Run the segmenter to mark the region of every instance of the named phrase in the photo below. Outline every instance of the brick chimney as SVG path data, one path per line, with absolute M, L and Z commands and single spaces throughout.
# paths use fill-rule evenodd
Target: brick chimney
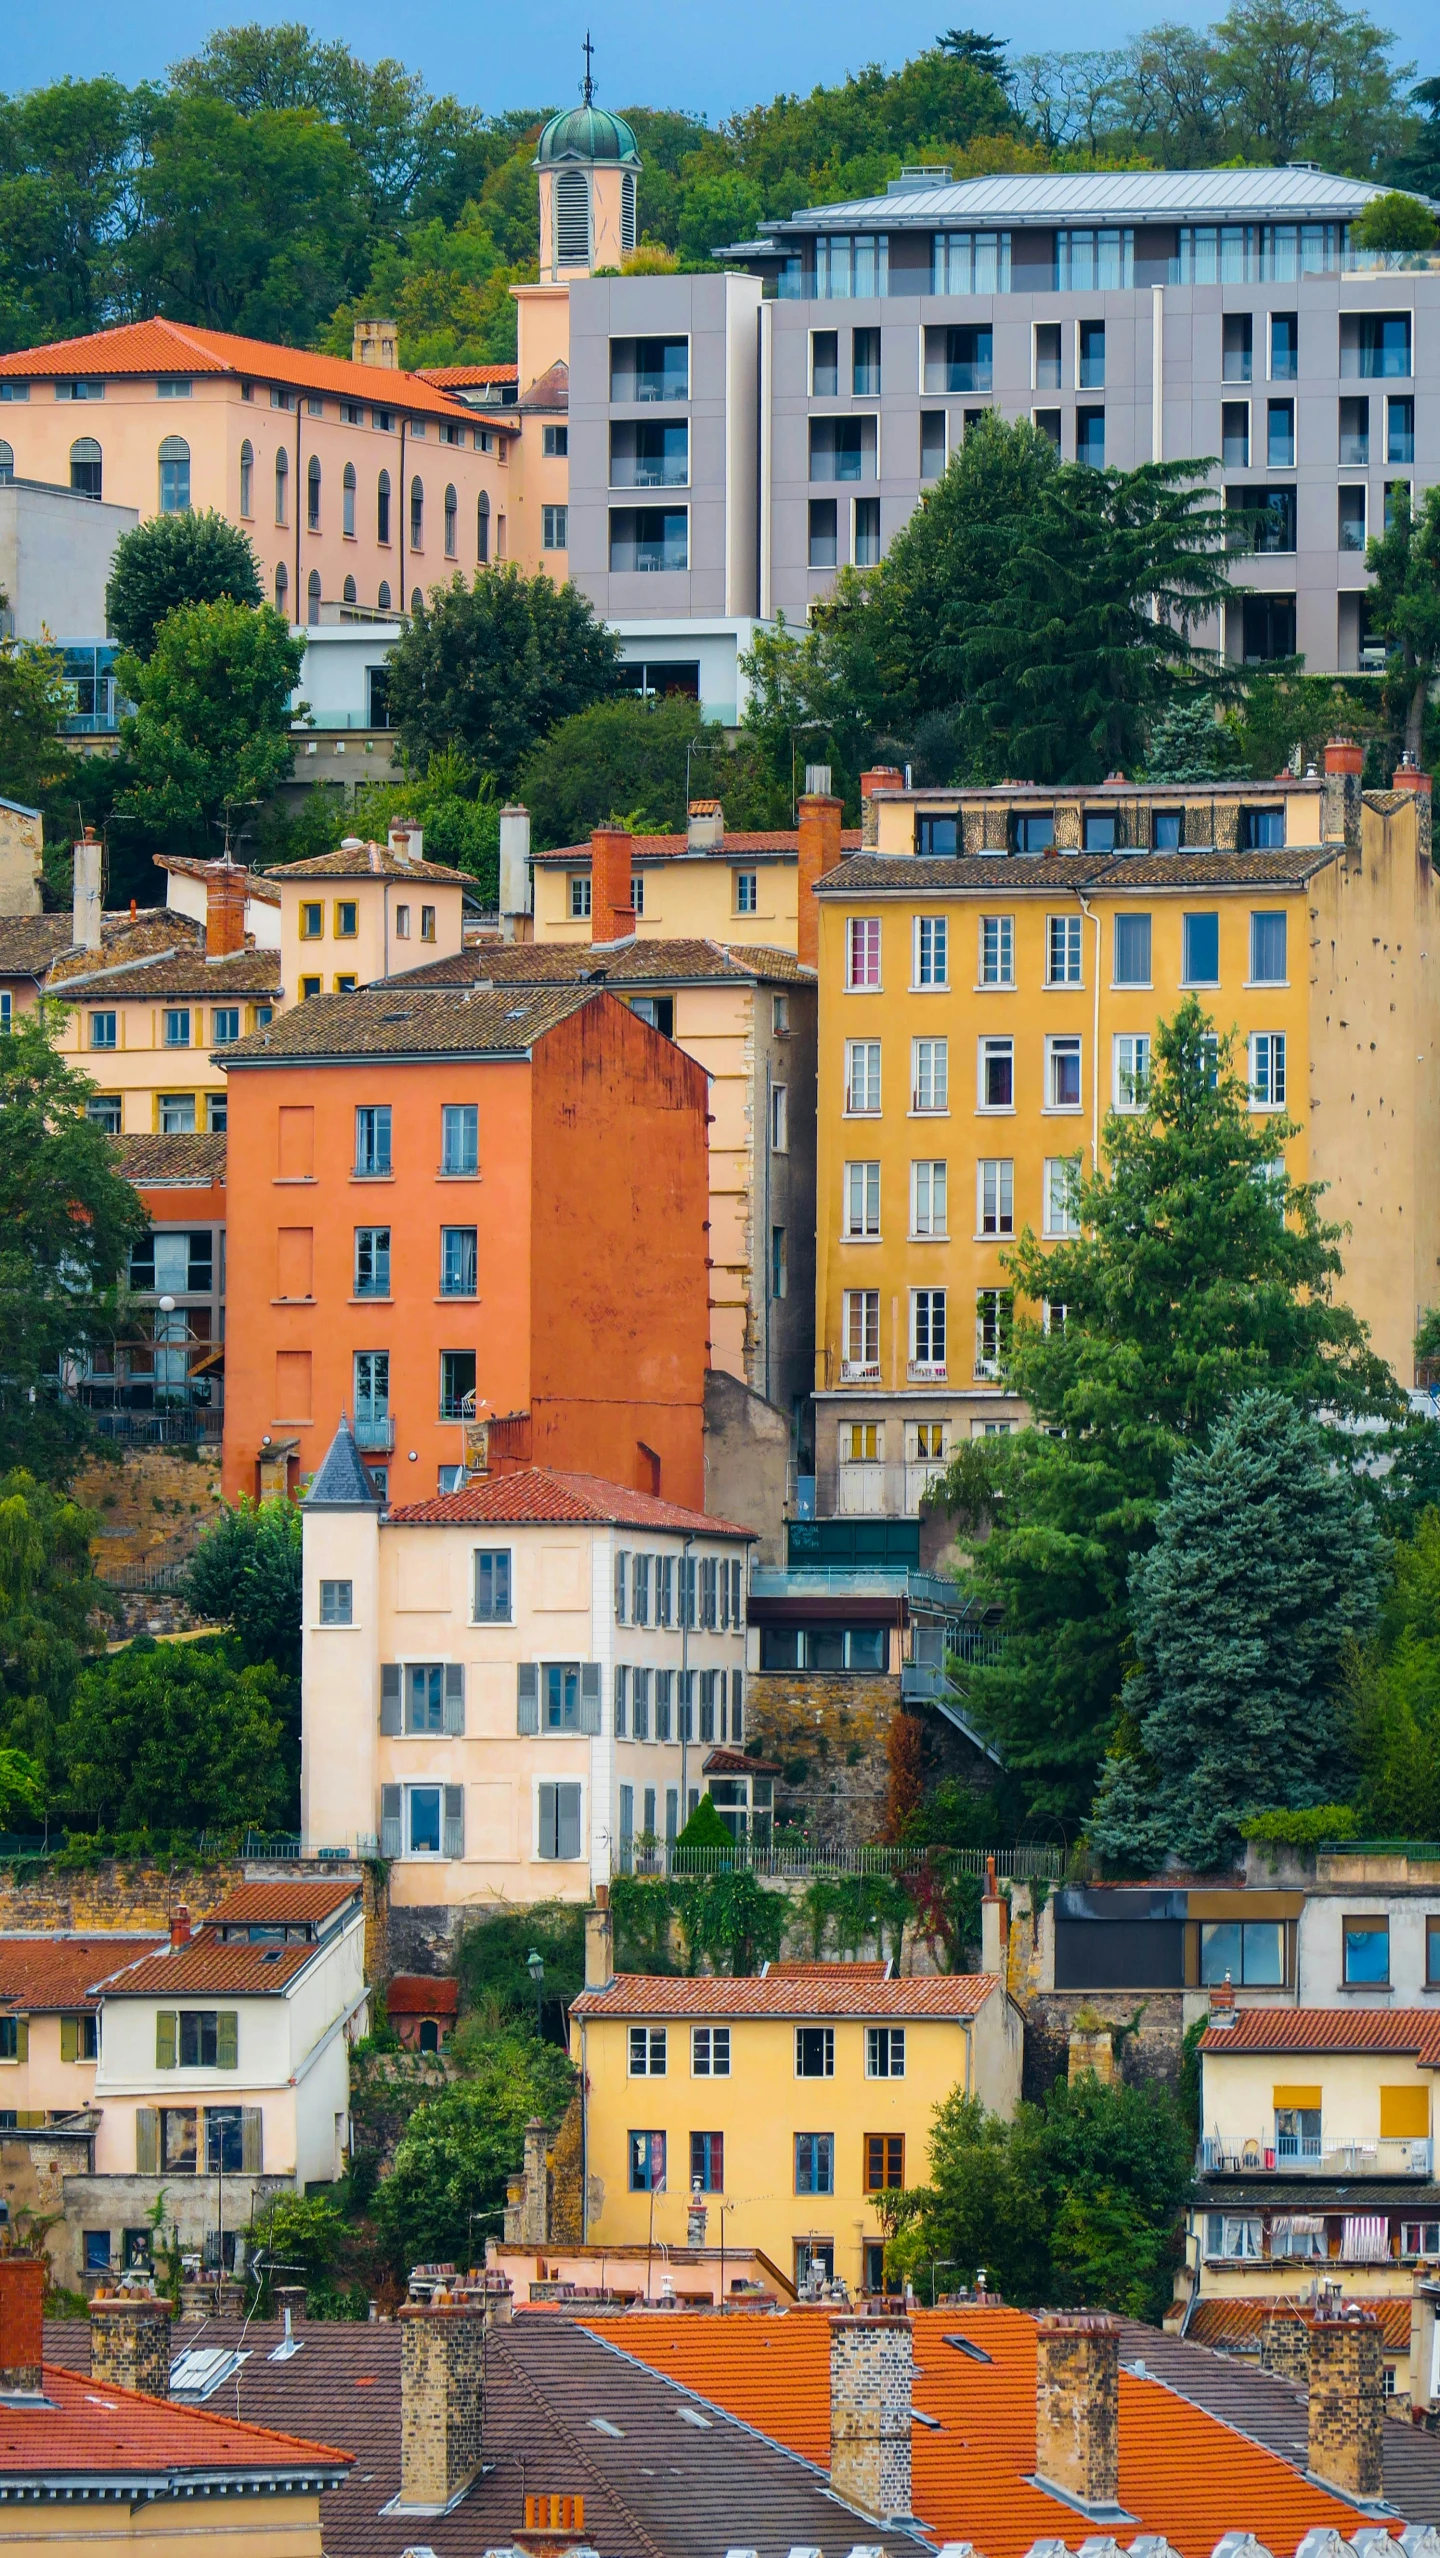
M 1310 2475 L 1350 2498 L 1378 2502 L 1383 2496 L 1384 2373 L 1380 2326 L 1373 2312 L 1348 2306 L 1337 2313 L 1319 2310 L 1309 2324 L 1308 2451 Z
M 398 368 L 398 327 L 394 320 L 360 320 L 354 323 L 352 333 L 352 362 L 390 369 Z
M 87 828 L 84 837 L 73 845 L 73 903 L 72 942 L 75 949 L 98 951 L 102 945 L 102 845 Z
M 482 2461 L 485 2312 L 479 2300 L 424 2304 L 411 2302 L 401 2307 L 401 2487 L 393 2511 L 442 2514 L 479 2474 Z
M 1327 740 L 1324 751 L 1324 771 L 1326 775 L 1353 775 L 1358 778 L 1363 773 L 1364 753 L 1358 741 L 1342 735 L 1338 735 Z
M 244 950 L 247 873 L 242 866 L 226 861 L 211 866 L 207 874 L 206 959 L 223 957 Z
M 1432 792 L 1432 777 L 1421 769 L 1408 754 L 1403 755 L 1392 776 L 1392 788 L 1396 790 L 1406 790 L 1429 797 Z
M 1227 2029 L 1234 2026 L 1236 2015 L 1234 1991 L 1231 1976 L 1227 1970 L 1222 1982 L 1211 1986 L 1209 2002 L 1209 2025 L 1211 2029 Z
M 888 2311 L 881 2315 L 839 2314 L 830 2318 L 831 2480 L 834 2493 L 878 2519 L 909 2517 L 911 2509 L 911 2404 L 914 2367 L 911 2324 L 908 2318 Z
M 550 2238 L 550 2180 L 547 2127 L 541 2118 L 533 2117 L 525 2124 L 520 2235 L 522 2243 L 545 2246 Z
M 1118 2414 L 1119 2322 L 1105 2313 L 1046 2313 L 1038 2320 L 1036 2388 L 1036 2475 L 1087 2508 L 1115 2508 L 1118 2503 Z
M 898 767 L 874 767 L 862 773 L 860 779 L 862 849 L 877 849 L 879 841 L 879 813 L 874 797 L 878 791 L 904 788 L 904 774 Z
M 591 943 L 606 944 L 633 937 L 635 930 L 632 875 L 633 839 L 627 828 L 599 828 L 591 832 Z
M 818 964 L 818 911 L 814 892 L 819 879 L 842 859 L 841 831 L 842 803 L 832 795 L 806 794 L 798 802 L 798 930 L 797 953 L 800 963 L 813 967 Z
M 0 2392 L 8 2396 L 40 2396 L 42 2389 L 43 2320 L 46 2268 L 43 2258 L 16 2255 L 0 2258 Z
M 614 1964 L 613 1920 L 609 1905 L 608 1885 L 598 1884 L 595 1888 L 595 1902 L 585 1913 L 585 1988 L 590 1989 L 605 1989 L 615 1977 Z
M 687 850 L 693 854 L 721 850 L 724 839 L 723 804 L 717 799 L 702 799 L 689 801 L 687 816 Z
M 172 2311 L 168 2299 L 151 2294 L 96 2294 L 90 2306 L 90 2370 L 92 2379 L 165 2400 L 168 2394 L 171 2356 Z
M 190 1944 L 192 1937 L 190 1914 L 186 1905 L 180 1904 L 174 1912 L 170 1924 L 171 1951 L 177 1951 Z
M 423 857 L 423 828 L 412 821 L 398 820 L 389 827 L 387 840 L 388 848 L 394 857 L 405 863 L 419 862 Z
M 514 2546 L 529 2558 L 566 2558 L 566 2553 L 588 2546 L 584 2522 L 584 2496 L 579 2494 L 562 2495 L 526 2492 L 524 2499 L 525 2524 L 512 2533 Z

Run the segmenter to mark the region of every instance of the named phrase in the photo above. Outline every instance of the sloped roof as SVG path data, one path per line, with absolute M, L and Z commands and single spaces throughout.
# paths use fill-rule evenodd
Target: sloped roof
M 1179 891 L 1300 887 L 1343 854 L 1343 845 L 1279 848 L 1272 851 L 1108 854 L 1061 853 L 1047 857 L 863 855 L 823 874 L 815 885 L 819 896 L 910 897 L 915 891 L 996 894 L 1053 897 L 1059 893 L 1168 889 Z
M 632 839 L 632 860 L 637 869 L 649 863 L 686 857 L 698 861 L 732 861 L 736 856 L 768 854 L 796 856 L 798 845 L 797 828 L 764 830 L 726 830 L 720 843 L 691 849 L 687 833 L 636 834 Z M 578 868 L 589 862 L 592 848 L 588 839 L 572 845 L 533 853 L 532 858 L 536 864 Z M 840 837 L 843 851 L 858 852 L 862 839 L 859 829 L 844 829 Z
M 389 1525 L 438 1525 L 553 1523 L 609 1524 L 726 1538 L 754 1539 L 756 1531 L 723 1519 L 702 1514 L 591 1475 L 536 1467 L 524 1467 L 482 1478 L 453 1493 L 389 1510 Z
M 138 1187 L 157 1186 L 200 1187 L 225 1180 L 227 1138 L 222 1134 L 199 1133 L 174 1135 L 139 1133 L 118 1135 L 112 1142 L 122 1173 Z
M 834 1963 L 799 1972 L 771 1969 L 767 1975 L 749 1977 L 620 1975 L 603 1989 L 583 1989 L 573 2003 L 573 2012 L 591 2018 L 689 2018 L 725 2021 L 849 2021 L 861 2018 L 896 2022 L 953 2021 L 974 2016 L 1001 1985 L 990 1975 L 915 1975 L 887 1980 L 876 1976 L 876 1966 Z
M 334 1437 L 305 1497 L 304 1507 L 312 1508 L 345 1507 L 380 1508 L 380 1501 L 361 1459 L 348 1419 L 343 1413 Z
M 358 845 L 343 845 L 330 853 L 279 866 L 269 875 L 278 887 L 280 881 L 383 877 L 424 885 L 455 886 L 473 889 L 475 882 L 464 872 L 423 860 L 405 860 L 386 845 L 371 842 Z
M 518 381 L 518 366 L 515 362 L 483 365 L 429 366 L 415 368 L 417 377 L 441 388 L 476 387 L 494 383 L 503 384 Z
M 568 363 L 562 358 L 557 360 L 529 386 L 517 404 L 517 413 L 538 412 L 562 414 L 568 411 Z
M 369 989 L 346 995 L 321 995 L 280 1014 L 269 1027 L 215 1053 L 226 1068 L 287 1064 L 293 1058 L 336 1061 L 375 1056 L 397 1059 L 439 1057 L 528 1057 L 539 1039 L 588 1003 L 606 1000 L 602 987 L 566 988 L 552 990 L 440 990 L 397 997 L 398 989 Z
M 768 946 L 722 942 L 711 938 L 651 939 L 635 936 L 610 944 L 546 942 L 469 944 L 458 952 L 379 981 L 390 986 L 585 983 L 621 985 L 750 981 L 815 985 L 818 972 L 800 962 L 794 952 Z
M 281 2477 L 320 2484 L 339 2481 L 351 2465 L 352 2453 L 243 2421 L 216 2409 L 189 2408 L 91 2379 L 47 2357 L 42 2367 L 46 2406 L 0 2407 L 0 2484 L 12 2487 L 22 2478 L 57 2486 L 84 2479 L 123 2476 L 150 2493 L 163 2492 L 168 2477 L 180 2483 L 198 2473 L 261 2480 Z
M 315 393 L 325 392 L 374 405 L 452 420 L 469 414 L 419 375 L 374 366 L 164 319 L 152 319 L 0 356 L 0 378 L 46 379 L 85 374 L 119 379 L 149 375 L 214 375 L 253 378 Z
M 106 1986 L 105 1997 L 167 1998 L 207 1993 L 239 1997 L 280 1996 L 307 1966 L 318 1959 L 321 1949 L 315 1944 L 219 1943 L 208 1924 L 186 1946 L 165 1948 L 117 1977 Z
M 454 1978 L 396 1974 L 384 1986 L 385 2008 L 389 2016 L 453 2017 L 458 2011 L 458 1983 Z
M 82 1935 L 39 1937 L 0 1935 L 0 2003 L 15 2013 L 94 2012 L 98 2005 L 92 1985 L 151 1954 L 167 1940 L 154 1930 L 135 1934 L 99 1931 Z
M 242 867 L 192 856 L 154 853 L 151 857 L 155 867 L 167 872 L 198 879 L 208 884 L 210 879 L 226 870 Z M 244 896 L 279 906 L 279 893 L 272 879 L 254 869 L 244 869 Z
M 0 979 L 18 976 L 42 978 L 57 955 L 71 947 L 72 921 L 69 912 L 37 915 L 0 917 Z
M 1201 2299 L 1193 2309 L 1185 2341 L 1220 2351 L 1258 2354 L 1264 2335 L 1278 2320 L 1298 2316 L 1301 2305 L 1297 2300 L 1220 2298 Z M 1364 2304 L 1377 2318 L 1387 2352 L 1408 2351 L 1411 2328 L 1410 2296 L 1367 2296 Z
M 1440 2012 L 1418 2009 L 1253 2008 L 1236 2011 L 1234 2025 L 1209 2027 L 1198 2045 L 1205 2056 L 1233 2053 L 1273 2054 L 1317 2053 L 1414 2055 L 1421 2067 L 1440 2067 Z
M 225 1924 L 319 1922 L 361 1895 L 362 1886 L 357 1876 L 327 1878 L 288 1877 L 276 1880 L 248 1880 L 234 1887 L 207 1916 L 207 1928 Z
M 126 966 L 121 957 L 109 952 L 83 954 L 56 966 L 51 973 L 47 990 L 64 998 L 96 1001 L 161 999 L 171 996 L 196 996 L 206 1002 L 244 995 L 270 996 L 280 992 L 280 953 L 272 949 L 249 948 L 208 959 L 202 946 L 170 950 L 161 949 Z
M 800 209 L 786 220 L 762 225 L 762 231 L 814 233 L 868 226 L 929 228 L 1064 223 L 1353 218 L 1382 190 L 1370 182 L 1334 175 L 1305 164 L 1274 167 L 996 175 Z

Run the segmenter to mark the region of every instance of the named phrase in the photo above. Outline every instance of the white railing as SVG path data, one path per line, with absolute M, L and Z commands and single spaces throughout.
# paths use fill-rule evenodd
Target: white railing
M 1199 2167 L 1206 2174 L 1349 2176 L 1430 2176 L 1434 2146 L 1429 2138 L 1343 2138 L 1272 2134 L 1266 2137 L 1203 2136 L 1200 2145 Z

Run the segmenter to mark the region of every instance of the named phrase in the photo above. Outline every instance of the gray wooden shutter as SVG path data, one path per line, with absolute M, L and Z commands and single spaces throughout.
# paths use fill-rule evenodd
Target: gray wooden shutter
M 142 2175 L 159 2175 L 159 2112 L 156 2108 L 140 2107 L 136 2111 L 136 2173 Z
M 401 1787 L 397 1785 L 381 1785 L 381 1855 L 387 1858 L 397 1858 L 401 1852 Z
M 530 1662 L 522 1662 L 517 1665 L 517 1731 L 522 1736 L 539 1734 L 539 1702 L 538 1665 Z
M 465 1672 L 462 1664 L 446 1664 L 444 1670 L 443 1688 L 442 1729 L 446 1735 L 463 1736 L 465 1729 Z
M 446 1785 L 443 1790 L 443 1853 L 447 1859 L 461 1859 L 464 1855 L 464 1790 L 462 1785 Z
M 556 1802 L 557 1788 L 554 1783 L 542 1782 L 538 1788 L 539 1804 L 538 1808 L 539 1828 L 538 1853 L 540 1858 L 548 1861 L 556 1855 Z
M 241 2109 L 241 2160 L 243 2173 L 263 2173 L 263 2111 L 260 2107 L 246 2106 Z
M 380 1728 L 383 1735 L 399 1736 L 402 1731 L 402 1682 L 400 1664 L 384 1663 L 381 1672 L 381 1713 Z
M 732 1745 L 739 1746 L 743 1740 L 743 1674 L 738 1671 L 731 1671 L 731 1703 L 730 1726 Z
M 581 1790 L 578 1784 L 561 1784 L 556 1787 L 557 1805 L 558 1855 L 560 1859 L 578 1859 L 581 1853 Z
M 599 1663 L 582 1663 L 581 1668 L 580 1728 L 583 1734 L 598 1735 L 602 1729 L 602 1708 L 601 1669 Z

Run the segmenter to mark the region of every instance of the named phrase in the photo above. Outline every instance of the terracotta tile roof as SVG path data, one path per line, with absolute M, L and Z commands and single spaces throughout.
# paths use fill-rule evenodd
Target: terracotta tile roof
M 454 2017 L 458 2011 L 458 1983 L 455 1979 L 432 1976 L 394 1975 L 384 1986 L 385 2007 L 388 2016 Z
M 280 952 L 256 948 L 208 960 L 202 949 L 163 956 L 127 968 L 107 959 L 103 972 L 74 970 L 62 979 L 53 973 L 49 991 L 86 1001 L 162 999 L 173 996 L 192 996 L 206 1002 L 249 996 L 264 998 L 276 996 L 281 988 Z
M 423 860 L 404 860 L 387 845 L 370 842 L 358 848 L 345 846 L 307 860 L 278 866 L 269 876 L 274 879 L 309 881 L 342 878 L 386 877 L 424 885 L 458 886 L 473 890 L 475 883 L 467 873 Z
M 102 952 L 72 952 L 72 918 L 69 910 L 36 916 L 0 917 L 0 979 L 17 975 L 43 978 L 62 964 L 94 967 L 117 964 L 127 953 L 203 944 L 203 927 L 198 920 L 164 908 L 139 909 L 134 918 L 126 911 L 108 913 L 102 917 Z
M 717 1517 L 711 1517 L 587 1474 L 528 1467 L 486 1477 L 456 1492 L 421 1503 L 394 1508 L 388 1513 L 391 1525 L 462 1525 L 474 1523 L 593 1523 L 701 1534 L 714 1538 L 755 1538 L 755 1531 Z
M 568 362 L 558 358 L 546 371 L 530 384 L 517 403 L 520 412 L 565 413 L 568 409 Z
M 911 896 L 915 891 L 998 894 L 1053 897 L 1057 892 L 1171 889 L 1186 893 L 1209 889 L 1299 888 L 1330 863 L 1342 857 L 1343 846 L 1323 848 L 1278 848 L 1274 851 L 1109 855 L 1075 853 L 1028 859 L 1000 855 L 928 857 L 867 853 L 825 873 L 816 885 L 819 896 Z
M 161 1998 L 207 1994 L 250 1997 L 281 1995 L 321 1950 L 313 1943 L 270 1945 L 255 1943 L 221 1944 L 205 1929 L 186 1946 L 161 1950 L 107 1985 L 106 1996 Z
M 71 946 L 72 922 L 69 914 L 54 913 L 34 916 L 7 916 L 0 919 L 0 980 L 16 976 L 43 977 L 54 959 Z
M 207 1916 L 205 1925 L 318 1922 L 362 1896 L 362 1884 L 357 1876 L 331 1878 L 262 1880 L 247 1881 L 234 1887 Z
M 418 377 L 444 388 L 480 386 L 518 382 L 518 365 L 510 362 L 484 365 L 428 366 L 415 368 Z
M 1269 2299 L 1218 2298 L 1199 2301 L 1192 2314 L 1185 2341 L 1221 2351 L 1258 2354 L 1264 2332 L 1277 2319 L 1298 2314 L 1299 2303 Z M 1386 2351 L 1408 2351 L 1411 2328 L 1411 2304 L 1409 2296 L 1366 2297 L 1364 2305 L 1378 2318 Z
M 210 862 L 198 857 L 155 853 L 151 856 L 154 866 L 166 872 L 193 878 L 206 882 L 226 867 L 222 862 Z M 279 906 L 279 892 L 272 880 L 255 870 L 245 870 L 245 896 Z
M 1391 2009 L 1253 2008 L 1237 2011 L 1233 2026 L 1210 2026 L 1199 2042 L 1204 2055 L 1236 2052 L 1284 2054 L 1310 2052 L 1415 2054 L 1421 2067 L 1440 2067 L 1440 2012 L 1418 2009 Z
M 94 2012 L 98 2005 L 93 1985 L 141 1959 L 147 1959 L 166 1939 L 151 1932 L 133 1935 L 101 1931 L 79 1936 L 35 1938 L 0 1935 L 0 1999 L 9 2011 L 19 2013 Z
M 726 830 L 720 845 L 708 845 L 689 857 L 699 860 L 733 860 L 736 855 L 769 853 L 795 856 L 798 846 L 797 829 L 775 830 Z M 690 853 L 687 833 L 638 834 L 632 838 L 634 863 L 641 868 L 648 862 L 677 859 Z M 588 841 L 534 853 L 532 859 L 541 864 L 563 864 L 576 869 L 590 860 L 591 846 Z M 849 853 L 859 853 L 862 839 L 859 829 L 842 830 L 842 849 Z M 994 861 L 988 867 L 993 877 Z M 907 861 L 907 872 L 915 866 Z
M 217 2403 L 215 2411 L 183 2407 L 100 2382 L 47 2358 L 41 2368 L 49 2407 L 16 2409 L 0 2405 L 0 2481 L 9 2486 L 26 2477 L 55 2481 L 133 2475 L 160 2483 L 166 2473 L 182 2477 L 195 2472 L 322 2479 L 346 2474 L 354 2454 L 234 2418 Z
M 163 1135 L 140 1133 L 119 1136 L 112 1140 L 122 1173 L 138 1187 L 155 1186 L 196 1187 L 224 1181 L 226 1169 L 226 1137 L 222 1134 Z
M 702 1772 L 707 1775 L 777 1775 L 781 1773 L 781 1763 L 751 1756 L 743 1751 L 726 1747 L 717 1747 L 708 1753 L 703 1762 Z M 777 1967 L 772 1965 L 767 1968 L 773 1973 Z
M 231 375 L 337 396 L 422 415 L 454 419 L 465 414 L 452 399 L 420 376 L 389 368 L 377 376 L 376 368 L 331 356 L 156 318 L 0 356 L 0 376 L 34 380 L 86 374 L 117 379 L 156 375 Z
M 816 984 L 816 970 L 802 964 L 794 952 L 762 945 L 730 944 L 704 938 L 636 938 L 613 944 L 569 943 L 469 944 L 461 951 L 379 982 L 394 986 L 426 985 L 592 983 L 647 985 L 669 982 L 749 981 Z
M 812 1971 L 745 1977 L 620 1975 L 603 1990 L 581 1990 L 571 2011 L 592 2018 L 669 2017 L 744 2021 L 773 2019 L 790 2021 L 874 2019 L 898 2022 L 952 2021 L 973 2016 L 1000 1987 L 990 1975 L 913 1975 L 887 1981 L 876 1977 L 874 1966 L 833 1963 Z
M 321 995 L 280 1014 L 270 1026 L 216 1053 L 227 1068 L 286 1064 L 293 1058 L 340 1060 L 368 1057 L 526 1057 L 543 1036 L 588 1003 L 606 1000 L 602 989 L 515 990 L 433 991 L 396 1000 L 396 990 L 363 990 L 351 995 Z
M 763 1978 L 803 1979 L 826 1975 L 833 1967 L 829 1962 L 817 1961 L 768 1962 L 764 1967 Z M 846 1965 L 847 1972 L 856 1979 L 888 1980 L 892 1975 L 891 1962 L 887 1960 L 854 1961 Z M 717 1752 L 704 1763 L 707 1772 L 721 1754 Z

